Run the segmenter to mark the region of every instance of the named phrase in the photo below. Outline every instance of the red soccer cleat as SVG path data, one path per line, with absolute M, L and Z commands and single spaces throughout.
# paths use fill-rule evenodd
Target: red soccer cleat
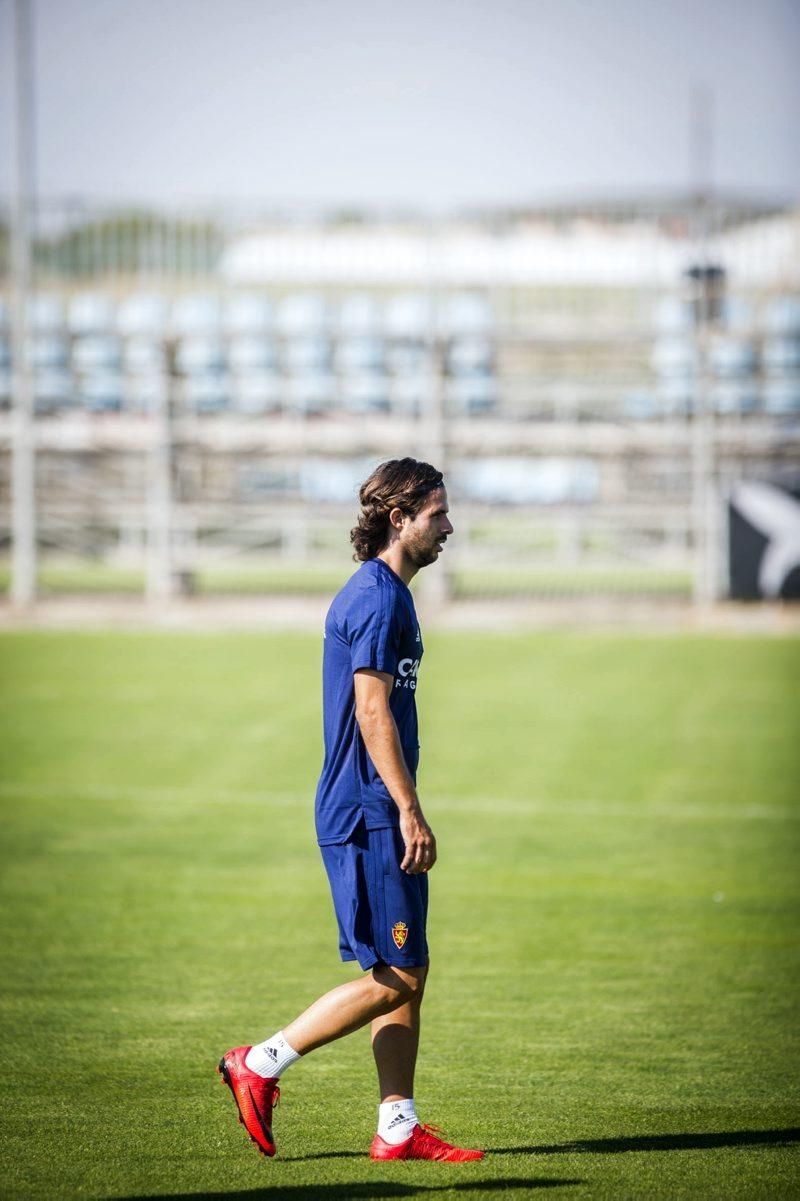
M 276 1149 L 271 1127 L 273 1109 L 279 1100 L 280 1091 L 277 1078 L 264 1078 L 246 1067 L 245 1060 L 251 1046 L 243 1046 L 227 1051 L 220 1061 L 217 1069 L 223 1081 L 230 1088 L 237 1105 L 240 1123 L 244 1125 L 250 1138 L 264 1155 L 271 1157 L 275 1155 Z
M 376 1133 L 371 1146 L 370 1158 L 374 1160 L 411 1159 L 433 1160 L 447 1162 L 463 1162 L 483 1159 L 484 1151 L 458 1148 L 449 1144 L 436 1136 L 439 1128 L 425 1124 L 417 1124 L 408 1139 L 397 1145 L 391 1145 Z

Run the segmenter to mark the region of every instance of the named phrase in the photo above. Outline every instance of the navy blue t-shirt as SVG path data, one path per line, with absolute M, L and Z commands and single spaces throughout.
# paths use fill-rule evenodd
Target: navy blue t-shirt
M 396 573 L 381 558 L 365 561 L 335 597 L 326 617 L 323 660 L 323 715 L 325 758 L 316 796 L 315 812 L 317 836 L 320 846 L 346 842 L 362 817 L 370 830 L 398 825 L 399 812 L 368 754 L 355 717 L 354 672 L 365 668 L 393 675 L 389 705 L 397 727 L 403 755 L 411 777 L 415 780 L 419 754 L 418 731 L 415 699 L 418 669 L 423 649 L 411 592 Z

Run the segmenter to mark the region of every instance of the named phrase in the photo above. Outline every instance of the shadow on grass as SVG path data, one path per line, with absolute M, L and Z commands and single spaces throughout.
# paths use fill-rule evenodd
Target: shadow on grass
M 646 1135 L 585 1140 L 549 1145 L 510 1146 L 497 1148 L 486 1147 L 487 1157 L 503 1155 L 546 1155 L 570 1153 L 616 1154 L 614 1153 L 684 1150 L 701 1150 L 727 1147 L 769 1145 L 789 1145 L 800 1142 L 800 1127 L 757 1131 L 749 1130 L 659 1135 Z M 293 1157 L 281 1157 L 282 1162 L 298 1162 L 319 1159 L 362 1158 L 364 1151 L 332 1151 Z
M 260 1198 L 275 1201 L 276 1196 L 289 1201 L 369 1201 L 380 1198 L 403 1198 L 443 1192 L 478 1192 L 483 1195 L 496 1191 L 545 1189 L 581 1184 L 582 1180 L 541 1178 L 505 1178 L 501 1179 L 451 1182 L 438 1186 L 426 1186 L 408 1183 L 379 1181 L 329 1184 L 321 1183 L 309 1186 L 280 1186 L 225 1192 L 138 1195 L 118 1199 L 118 1201 L 256 1201 Z
M 658 1135 L 648 1135 L 590 1140 L 577 1140 L 573 1142 L 551 1145 L 535 1145 L 486 1149 L 488 1155 L 503 1155 L 520 1154 L 543 1155 L 565 1153 L 576 1153 L 610 1154 L 634 1152 L 689 1150 L 701 1150 L 728 1147 L 768 1145 L 789 1145 L 800 1142 L 800 1128 L 786 1128 L 771 1130 L 747 1130 L 716 1132 Z
M 402 1198 L 446 1191 L 486 1194 L 510 1189 L 531 1190 L 563 1187 L 584 1183 L 577 1179 L 546 1177 L 531 1177 L 451 1182 L 438 1186 L 426 1186 L 409 1183 L 380 1181 L 328 1184 L 319 1183 L 311 1186 L 283 1186 L 224 1192 L 140 1194 L 121 1198 L 117 1201 L 217 1201 L 267 1201 L 277 1196 L 288 1201 L 368 1201 L 379 1198 Z M 561 1144 L 487 1148 L 487 1157 L 506 1155 L 547 1155 L 576 1153 L 599 1154 L 614 1154 L 630 1152 L 705 1150 L 717 1148 L 747 1146 L 791 1145 L 800 1142 L 800 1127 L 770 1130 L 754 1130 L 638 1136 L 573 1141 Z M 343 1158 L 362 1158 L 364 1153 L 359 1151 L 337 1151 L 299 1157 L 282 1157 L 282 1162 Z

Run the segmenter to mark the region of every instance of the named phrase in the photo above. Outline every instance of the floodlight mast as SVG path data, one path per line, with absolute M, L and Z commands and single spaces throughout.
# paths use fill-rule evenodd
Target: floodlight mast
M 445 386 L 447 333 L 442 324 L 442 287 L 437 265 L 437 238 L 440 231 L 431 217 L 427 230 L 428 252 L 428 268 L 427 291 L 430 326 L 427 332 L 426 343 L 432 366 L 431 376 L 418 420 L 419 440 L 420 444 L 419 457 L 432 463 L 444 476 L 446 485 L 449 462 L 445 413 Z M 432 609 L 439 608 L 449 600 L 451 591 L 449 563 L 446 555 L 444 561 L 437 564 L 435 572 L 423 572 L 420 578 L 419 592 L 423 607 Z
M 34 205 L 33 73 L 30 0 L 14 0 L 15 149 L 15 174 L 11 245 L 12 275 L 13 418 L 12 433 L 12 560 L 11 599 L 16 608 L 27 609 L 34 603 L 36 594 L 36 527 L 35 494 L 34 393 L 27 334 L 29 299 L 31 291 L 31 229 Z
M 695 322 L 694 331 L 696 358 L 691 425 L 692 521 L 694 542 L 693 603 L 701 610 L 713 604 L 717 594 L 716 561 L 718 537 L 716 515 L 717 502 L 714 485 L 714 422 L 709 383 L 709 348 L 711 328 L 718 306 L 711 303 L 717 277 L 709 256 L 713 120 L 712 95 L 708 86 L 697 84 L 692 91 L 690 138 L 693 193 L 696 270 Z

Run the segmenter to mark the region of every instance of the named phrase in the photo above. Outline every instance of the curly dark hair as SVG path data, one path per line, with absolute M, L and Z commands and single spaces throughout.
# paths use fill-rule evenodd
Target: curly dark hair
M 357 525 L 350 531 L 350 540 L 355 548 L 354 559 L 364 561 L 374 558 L 389 542 L 389 513 L 396 507 L 413 517 L 417 515 L 422 508 L 429 493 L 443 484 L 443 474 L 429 463 L 407 458 L 386 461 L 376 468 L 359 489 L 359 497 L 362 508 Z

